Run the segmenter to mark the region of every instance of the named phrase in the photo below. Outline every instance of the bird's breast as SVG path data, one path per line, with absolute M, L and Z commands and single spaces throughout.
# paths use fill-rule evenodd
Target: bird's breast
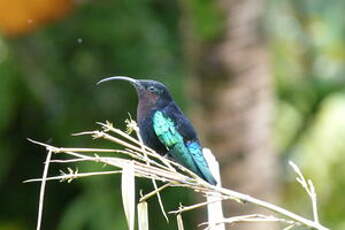
M 167 153 L 167 149 L 159 140 L 154 131 L 153 126 L 153 120 L 152 118 L 155 111 L 156 110 L 150 109 L 151 110 L 146 110 L 146 108 L 139 109 L 139 106 L 138 108 L 137 117 L 137 121 L 139 128 L 141 137 L 142 137 L 144 144 L 151 148 L 161 155 L 165 155 Z

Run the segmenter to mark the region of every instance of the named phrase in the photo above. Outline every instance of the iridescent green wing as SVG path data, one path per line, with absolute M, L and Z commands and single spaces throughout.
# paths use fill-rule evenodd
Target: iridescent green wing
M 196 173 L 199 173 L 192 156 L 189 151 L 184 142 L 182 135 L 178 131 L 174 121 L 171 118 L 160 111 L 156 111 L 153 116 L 153 125 L 154 131 L 160 141 L 169 151 L 169 155 L 175 160 L 184 166 Z
M 207 163 L 203 155 L 201 146 L 199 142 L 195 140 L 193 141 L 188 141 L 186 143 L 177 126 L 174 120 L 167 115 L 160 111 L 154 112 L 153 121 L 153 125 L 154 131 L 161 143 L 169 150 L 168 154 L 172 157 L 178 162 L 198 175 L 203 178 L 210 183 L 215 185 L 216 181 L 210 171 Z

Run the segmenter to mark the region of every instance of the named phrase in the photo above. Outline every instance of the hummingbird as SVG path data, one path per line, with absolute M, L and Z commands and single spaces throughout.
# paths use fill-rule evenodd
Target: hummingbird
M 137 115 L 137 122 L 140 134 L 144 144 L 151 148 L 161 155 L 165 155 L 187 168 L 199 176 L 212 185 L 218 184 L 211 172 L 203 154 L 200 142 L 196 132 L 188 118 L 184 115 L 182 111 L 173 99 L 168 89 L 163 83 L 153 80 L 136 79 L 124 76 L 114 76 L 100 80 L 97 85 L 107 81 L 120 80 L 129 82 L 136 90 L 138 98 Z

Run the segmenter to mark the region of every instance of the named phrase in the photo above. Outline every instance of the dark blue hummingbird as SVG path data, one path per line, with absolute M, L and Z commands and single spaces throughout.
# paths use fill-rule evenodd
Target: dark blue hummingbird
M 97 84 L 107 81 L 114 80 L 122 80 L 130 82 L 135 88 L 138 96 L 137 121 L 144 144 L 151 148 L 161 155 L 167 155 L 172 159 L 189 169 L 211 184 L 216 185 L 217 183 L 210 171 L 207 163 L 203 155 L 202 147 L 195 131 L 191 123 L 172 98 L 166 86 L 158 81 L 150 80 L 142 80 L 121 76 L 117 76 L 102 79 Z

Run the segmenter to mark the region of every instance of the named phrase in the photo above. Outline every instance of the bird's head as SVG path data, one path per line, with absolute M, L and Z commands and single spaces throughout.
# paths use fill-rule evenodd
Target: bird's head
M 148 103 L 152 104 L 161 103 L 167 103 L 171 101 L 172 99 L 168 90 L 166 86 L 158 81 L 150 80 L 135 79 L 130 77 L 122 76 L 113 76 L 115 77 L 111 77 L 100 80 L 97 84 L 97 85 L 107 81 L 117 80 L 121 80 L 126 81 L 132 84 L 135 88 L 137 92 L 140 102 L 140 100 L 144 100 Z

